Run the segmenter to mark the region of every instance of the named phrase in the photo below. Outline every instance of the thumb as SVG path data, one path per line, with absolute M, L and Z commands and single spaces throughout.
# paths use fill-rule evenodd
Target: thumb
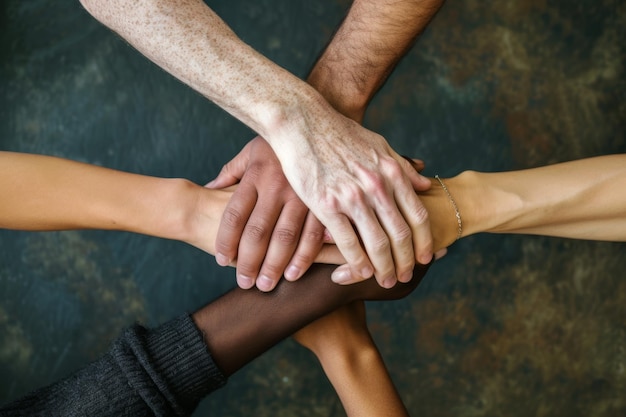
M 414 189 L 418 191 L 425 191 L 429 189 L 431 184 L 430 180 L 419 173 L 418 172 L 419 169 L 423 169 L 423 162 L 419 160 L 409 162 L 407 157 L 402 157 L 398 159 L 403 170 L 409 179 Z
M 247 146 L 229 162 L 223 166 L 217 177 L 205 185 L 206 188 L 217 189 L 228 187 L 238 183 L 244 175 L 249 161 L 248 151 Z
M 404 155 L 400 155 L 419 173 L 420 173 L 425 169 L 425 165 L 424 161 L 419 159 L 413 158 Z

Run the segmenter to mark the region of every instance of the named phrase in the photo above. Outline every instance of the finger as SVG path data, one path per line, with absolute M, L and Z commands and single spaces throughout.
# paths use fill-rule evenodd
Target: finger
M 414 255 L 418 262 L 424 265 L 429 263 L 432 259 L 433 255 L 433 243 L 428 213 L 409 183 L 406 182 L 395 189 L 394 193 L 398 208 L 400 209 L 412 232 L 413 246 L 415 253 Z
M 256 284 L 257 288 L 263 291 L 272 291 L 285 271 L 287 265 L 295 252 L 307 214 L 308 209 L 299 199 L 295 198 L 286 203 L 282 209 L 280 216 L 272 233 L 268 249 L 262 264 Z
M 216 178 L 209 182 L 205 184 L 205 187 L 211 189 L 216 189 L 225 188 L 237 184 L 240 180 L 242 178 L 227 171 L 229 170 L 228 165 L 225 165 L 220 172 Z
M 289 281 L 294 281 L 300 278 L 305 271 L 310 267 L 321 250 L 325 240 L 325 228 L 312 212 L 308 212 L 300 237 L 297 247 L 284 273 L 285 278 Z
M 391 235 L 388 235 L 375 213 L 374 209 L 365 206 L 362 210 L 356 211 L 353 220 L 369 259 L 374 268 L 374 275 L 379 285 L 385 288 L 390 288 L 394 286 L 397 281 L 395 264 L 392 249 Z M 400 213 L 397 209 L 393 210 L 390 208 L 384 212 L 384 216 L 395 217 L 391 220 L 385 220 L 389 223 L 396 222 L 403 222 Z M 411 252 L 408 257 L 409 262 L 413 256 Z M 376 205 L 382 204 L 378 201 Z M 404 227 L 408 230 L 408 225 Z
M 415 253 L 415 258 L 422 264 L 428 264 L 432 259 L 432 236 L 428 217 L 428 213 L 414 191 L 414 189 L 418 189 L 416 185 L 414 176 L 417 175 L 415 171 L 412 167 L 407 169 L 410 165 L 405 158 L 401 158 L 399 161 L 404 173 L 408 176 L 408 183 L 406 178 L 396 178 L 397 173 L 394 170 L 394 165 L 389 165 L 387 169 L 389 178 L 394 179 L 394 184 L 398 184 L 394 188 L 395 199 L 398 207 L 401 211 L 404 218 L 410 227 L 412 232 L 413 246 Z M 430 188 L 430 180 L 426 179 L 428 185 L 424 189 Z
M 282 200 L 260 196 L 258 201 L 251 214 L 241 236 L 237 257 L 237 281 L 255 284 L 262 264 L 269 246 L 270 238 L 277 222 L 279 218 L 282 207 Z
M 413 169 L 419 173 L 421 173 L 425 168 L 425 162 L 422 160 L 414 158 L 410 158 L 405 156 L 403 156 L 405 160 L 407 160 Z
M 369 279 L 369 277 L 364 277 L 358 274 L 354 274 L 349 264 L 343 264 L 335 269 L 331 275 L 331 279 L 336 283 L 342 285 L 350 285 L 365 281 Z M 380 288 L 380 285 L 376 284 L 376 286 Z
M 401 282 L 407 282 L 411 279 L 412 273 L 415 263 L 415 253 L 413 243 L 412 230 L 399 209 L 393 195 L 384 198 L 376 202 L 376 214 L 389 240 L 391 254 L 393 261 L 395 277 Z M 389 283 L 383 287 L 390 288 Z
M 412 167 L 414 169 L 419 173 L 421 173 L 425 168 L 425 164 L 423 160 L 407 157 L 409 156 L 401 155 Z
M 257 198 L 256 190 L 253 184 L 243 181 L 235 191 L 229 201 L 223 213 L 217 233 L 215 246 L 216 252 L 216 260 L 219 265 L 224 266 L 230 265 L 233 260 L 237 258 L 238 247 L 245 226 L 254 208 Z M 247 285 L 243 283 L 243 288 Z
M 447 248 L 443 248 L 435 252 L 434 257 L 435 260 L 439 260 L 444 257 L 447 253 Z
M 413 231 L 395 196 L 406 193 L 416 198 L 412 185 L 404 175 L 401 165 L 393 159 L 388 159 L 381 167 L 381 173 L 386 182 L 394 185 L 394 190 L 387 189 L 382 180 L 371 176 L 368 182 L 372 185 L 368 193 L 371 197 L 371 202 L 380 223 L 389 239 L 390 249 L 395 267 L 395 275 L 400 282 L 406 282 L 410 281 L 415 263 L 415 252 Z M 391 288 L 388 284 L 385 288 Z M 379 185 L 375 186 L 377 181 Z
M 429 189 L 431 185 L 431 183 L 429 179 L 419 174 L 417 168 L 413 164 L 403 157 L 394 158 L 400 165 L 404 174 L 409 179 L 412 186 L 414 190 L 425 191 Z
M 236 184 L 242 179 L 249 162 L 249 148 L 250 144 L 247 144 L 233 159 L 223 166 L 216 178 L 205 185 L 205 187 L 214 189 L 223 188 Z
M 319 253 L 316 257 L 314 262 L 317 263 L 339 265 L 345 264 L 345 259 L 336 246 L 337 245 L 330 245 L 324 244 L 321 249 Z
M 345 283 L 354 277 L 359 277 L 365 279 L 371 277 L 374 271 L 372 266 L 361 244 L 351 223 L 346 215 L 340 213 L 329 217 L 326 221 L 323 221 L 335 240 L 337 247 L 350 266 L 350 272 L 346 275 L 333 273 L 331 277 L 334 282 L 339 283 Z
M 352 217 L 374 269 L 377 282 L 384 288 L 390 288 L 394 286 L 399 276 L 404 282 L 410 280 L 415 260 L 414 250 L 412 240 L 412 231 L 397 205 L 391 185 L 399 182 L 409 188 L 411 193 L 415 194 L 405 177 L 399 163 L 393 158 L 381 159 L 380 171 L 376 172 L 362 170 L 360 174 L 361 181 L 365 188 L 365 194 L 368 198 L 366 209 L 354 210 Z

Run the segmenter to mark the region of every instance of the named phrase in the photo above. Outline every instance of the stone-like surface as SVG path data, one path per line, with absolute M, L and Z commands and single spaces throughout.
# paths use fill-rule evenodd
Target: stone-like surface
M 448 416 L 610 416 L 626 414 L 626 264 L 625 245 L 518 236 L 478 236 L 456 243 L 409 300 L 369 306 L 371 327 L 405 402 L 413 415 Z M 447 3 L 372 104 L 365 124 L 386 136 L 397 151 L 425 159 L 428 174 L 452 175 L 463 169 L 494 170 L 522 168 L 608 153 L 626 152 L 626 42 L 626 5 L 612 0 L 570 2 L 461 0 Z M 0 149 L 52 154 L 145 174 L 186 177 L 199 182 L 208 180 L 252 135 L 246 128 L 153 65 L 85 13 L 78 2 L 8 1 L 0 5 Z M 57 379 L 97 357 L 123 327 L 137 320 L 153 325 L 201 305 L 234 285 L 232 270 L 218 269 L 211 258 L 181 244 L 119 233 L 80 232 L 36 234 L 0 231 L 0 403 Z M 203 403 L 197 415 L 250 416 L 341 416 L 342 408 L 312 356 L 289 341 L 269 352 L 232 379 L 228 386 Z M 349 2 L 257 1 L 208 2 L 246 42 L 301 77 L 305 74 L 348 6 Z

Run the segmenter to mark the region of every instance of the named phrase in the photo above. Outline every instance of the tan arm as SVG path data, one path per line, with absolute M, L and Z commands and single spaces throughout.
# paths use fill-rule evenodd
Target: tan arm
M 312 351 L 318 358 L 326 374 L 338 394 L 348 416 L 368 417 L 393 416 L 408 416 L 408 413 L 388 373 L 382 358 L 367 328 L 364 302 L 359 301 L 345 306 L 310 324 L 294 335 L 295 340 Z
M 192 191 L 198 187 L 187 180 L 158 178 L 133 174 L 49 156 L 8 152 L 0 152 L 0 188 L 2 196 L 0 200 L 0 227 L 25 230 L 97 229 L 110 230 L 123 230 L 163 237 L 172 238 L 181 225 L 190 215 L 187 211 L 193 209 L 195 197 Z

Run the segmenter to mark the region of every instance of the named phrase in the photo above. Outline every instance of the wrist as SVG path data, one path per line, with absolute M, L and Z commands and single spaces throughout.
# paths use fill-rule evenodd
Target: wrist
M 133 231 L 167 239 L 186 241 L 191 234 L 190 220 L 192 219 L 198 197 L 198 193 L 201 187 L 185 179 L 171 178 L 158 178 L 156 185 L 153 189 L 152 196 L 144 196 L 143 200 L 147 206 L 144 215 L 136 216 L 142 221 L 138 229 Z
M 352 84 L 347 80 L 342 79 L 337 73 L 320 61 L 313 69 L 306 81 L 317 90 L 326 100 L 332 107 L 342 114 L 360 123 L 363 120 L 366 109 L 370 99 L 369 95 L 358 89 L 352 88 Z
M 367 360 L 377 353 L 370 336 L 366 329 L 363 331 L 357 331 L 341 335 L 341 337 L 331 338 L 318 337 L 307 346 L 315 355 L 323 366 L 334 369 L 338 367 L 343 369 L 353 367 L 360 363 L 367 363 Z
M 179 215 L 176 222 L 172 226 L 173 239 L 185 242 L 202 250 L 212 255 L 215 255 L 215 243 L 219 226 L 223 212 L 232 194 L 231 189 L 222 189 L 214 190 L 199 186 L 188 181 L 184 181 L 178 184 L 178 193 Z
M 523 208 L 524 202 L 518 195 L 505 191 L 505 187 L 501 187 L 497 180 L 498 176 L 493 174 L 473 171 L 464 171 L 456 177 L 446 180 L 456 201 L 463 220 L 463 237 L 482 232 L 497 232 L 503 230 L 509 222 L 515 219 Z
M 434 251 L 450 246 L 460 237 L 465 237 L 484 230 L 486 222 L 492 214 L 488 205 L 487 193 L 482 185 L 482 181 L 479 173 L 472 171 L 466 171 L 454 177 L 448 178 L 440 178 L 441 182 L 435 178 L 431 178 L 431 186 L 428 191 L 420 193 L 420 198 L 429 213 L 432 234 L 434 240 L 433 245 Z M 443 188 L 442 183 L 446 186 L 447 191 Z M 457 215 L 461 218 L 460 225 Z
M 275 152 L 285 145 L 306 137 L 307 132 L 303 132 L 307 127 L 307 123 L 311 123 L 313 119 L 325 118 L 333 109 L 320 93 L 306 83 L 300 82 L 285 88 L 289 93 L 277 94 L 278 99 L 265 103 L 262 110 L 256 111 L 260 126 L 257 133 L 267 141 Z

